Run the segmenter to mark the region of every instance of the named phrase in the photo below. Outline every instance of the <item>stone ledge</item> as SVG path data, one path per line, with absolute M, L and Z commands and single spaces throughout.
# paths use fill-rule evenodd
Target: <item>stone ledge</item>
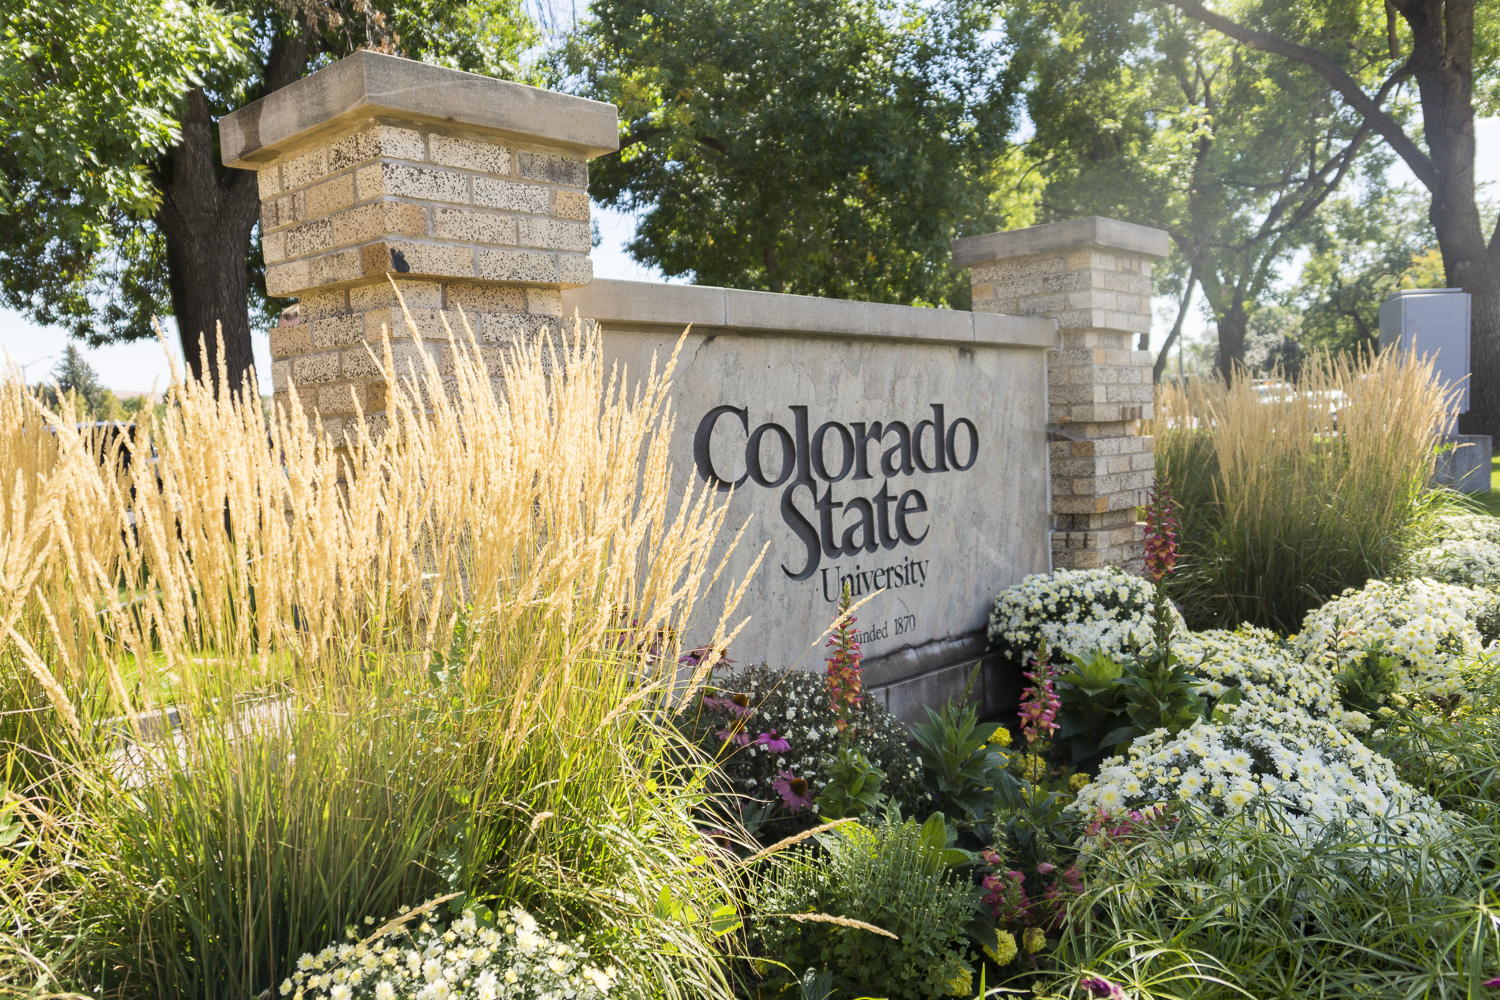
M 992 261 L 1061 251 L 1094 248 L 1131 253 L 1153 258 L 1165 258 L 1171 249 L 1169 237 L 1166 231 L 1104 217 L 1093 216 L 1008 231 L 955 239 L 952 244 L 953 262 L 956 267 L 968 267 Z
M 220 119 L 221 154 L 225 166 L 253 169 L 365 120 L 385 115 L 405 121 L 447 125 L 525 142 L 552 145 L 591 157 L 618 149 L 618 115 L 613 105 L 374 52 L 359 51 Z
M 689 325 L 699 328 L 907 340 L 967 345 L 1053 348 L 1059 345 L 1055 322 L 1047 318 L 1010 316 L 702 286 L 596 279 L 589 286 L 564 292 L 563 305 L 566 315 L 575 312 L 606 325 Z

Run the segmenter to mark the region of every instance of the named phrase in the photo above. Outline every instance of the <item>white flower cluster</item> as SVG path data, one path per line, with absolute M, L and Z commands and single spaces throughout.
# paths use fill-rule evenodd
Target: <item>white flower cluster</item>
M 1363 732 L 1371 726 L 1368 716 L 1343 709 L 1332 670 L 1322 663 L 1306 663 L 1299 659 L 1292 648 L 1271 630 L 1246 625 L 1234 631 L 1216 630 L 1176 634 L 1172 641 L 1173 652 L 1202 680 L 1202 692 L 1216 700 L 1237 687 L 1244 703 L 1273 711 L 1297 710 L 1315 718 L 1327 719 L 1351 732 Z
M 1481 514 L 1453 514 L 1440 516 L 1437 541 L 1475 540 L 1500 545 L 1500 518 Z
M 1080 791 L 1070 807 L 1086 818 L 1102 813 L 1118 819 L 1133 810 L 1176 809 L 1191 816 L 1218 818 L 1216 829 L 1245 815 L 1248 806 L 1275 808 L 1289 831 L 1310 843 L 1333 823 L 1373 844 L 1443 845 L 1454 835 L 1444 809 L 1434 800 L 1400 780 L 1393 765 L 1332 723 L 1293 709 L 1277 711 L 1245 703 L 1222 722 L 1199 722 L 1175 736 L 1162 729 L 1135 740 L 1126 758 L 1107 759 L 1096 779 Z
M 1351 589 L 1308 614 L 1294 643 L 1305 662 L 1325 665 L 1333 672 L 1362 655 L 1368 644 L 1379 639 L 1390 654 L 1398 657 L 1403 688 L 1410 693 L 1436 697 L 1451 695 L 1464 689 L 1466 672 L 1484 652 L 1484 643 L 1475 622 L 1494 611 L 1497 599 L 1492 593 L 1423 579 L 1394 584 L 1371 580 L 1363 590 Z
M 1415 551 L 1408 556 L 1412 568 L 1421 575 L 1442 582 L 1491 590 L 1500 590 L 1500 544 L 1476 538 L 1446 540 Z
M 351 929 L 348 942 L 300 957 L 297 971 L 280 986 L 280 995 L 305 1000 L 603 1000 L 615 985 L 618 971 L 589 964 L 582 937 L 573 942 L 559 941 L 557 932 L 545 932 L 534 918 L 522 909 L 512 909 L 500 927 L 481 926 L 470 911 L 443 929 L 424 922 L 413 936 L 400 926 L 373 940 L 359 941 Z
M 1155 593 L 1152 583 L 1114 567 L 1104 569 L 1064 570 L 1030 576 L 996 597 L 989 623 L 989 640 L 1014 662 L 1029 663 L 1043 640 L 1055 651 L 1054 662 L 1065 652 L 1084 656 L 1096 648 L 1116 657 L 1151 642 L 1151 608 Z M 1175 631 L 1185 631 L 1185 624 L 1174 606 L 1171 611 Z

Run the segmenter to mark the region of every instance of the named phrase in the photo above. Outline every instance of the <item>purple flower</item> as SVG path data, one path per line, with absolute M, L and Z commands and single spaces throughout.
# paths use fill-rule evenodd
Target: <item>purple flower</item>
M 776 780 L 772 782 L 772 788 L 779 793 L 787 809 L 794 812 L 812 807 L 813 801 L 807 779 L 798 777 L 789 771 L 780 771 Z
M 1087 976 L 1080 980 L 1079 986 L 1091 997 L 1097 1000 L 1128 1000 L 1122 986 L 1099 976 Z
M 728 728 L 717 731 L 715 735 L 720 739 L 727 742 L 731 742 L 740 747 L 748 746 L 751 741 L 748 733 L 744 732 L 741 723 L 737 720 Z
M 1500 976 L 1486 981 L 1483 985 L 1486 987 L 1493 988 L 1500 987 Z
M 789 751 L 791 747 L 788 741 L 778 736 L 777 730 L 773 728 L 769 733 L 761 733 L 755 741 L 771 752 L 778 753 Z

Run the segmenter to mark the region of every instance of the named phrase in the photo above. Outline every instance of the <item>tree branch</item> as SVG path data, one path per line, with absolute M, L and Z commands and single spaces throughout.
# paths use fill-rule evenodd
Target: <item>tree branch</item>
M 1321 75 L 1390 145 L 1430 191 L 1438 184 L 1438 172 L 1432 161 L 1404 131 L 1348 73 L 1322 52 L 1281 37 L 1249 28 L 1211 10 L 1195 0 L 1160 0 L 1199 20 L 1210 27 L 1252 48 L 1285 57 L 1306 65 Z M 1386 92 L 1398 76 L 1404 76 L 1410 71 L 1403 66 L 1381 89 Z

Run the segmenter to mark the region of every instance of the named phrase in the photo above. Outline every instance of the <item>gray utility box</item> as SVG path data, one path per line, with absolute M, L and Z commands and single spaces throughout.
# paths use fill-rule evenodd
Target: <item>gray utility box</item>
M 1432 359 L 1439 379 L 1446 386 L 1458 386 L 1457 413 L 1467 413 L 1469 408 L 1470 340 L 1470 295 L 1459 289 L 1417 289 L 1398 291 L 1383 303 L 1380 310 L 1380 346 L 1383 352 L 1395 345 L 1404 354 L 1409 352 Z
M 1458 389 L 1454 420 L 1447 429 L 1445 444 L 1452 446 L 1439 455 L 1434 473 L 1434 480 L 1466 493 L 1487 492 L 1490 488 L 1492 441 L 1488 435 L 1456 435 L 1456 415 L 1470 409 L 1470 295 L 1458 289 L 1420 289 L 1398 291 L 1383 303 L 1380 310 L 1380 347 L 1431 359 L 1441 383 Z

